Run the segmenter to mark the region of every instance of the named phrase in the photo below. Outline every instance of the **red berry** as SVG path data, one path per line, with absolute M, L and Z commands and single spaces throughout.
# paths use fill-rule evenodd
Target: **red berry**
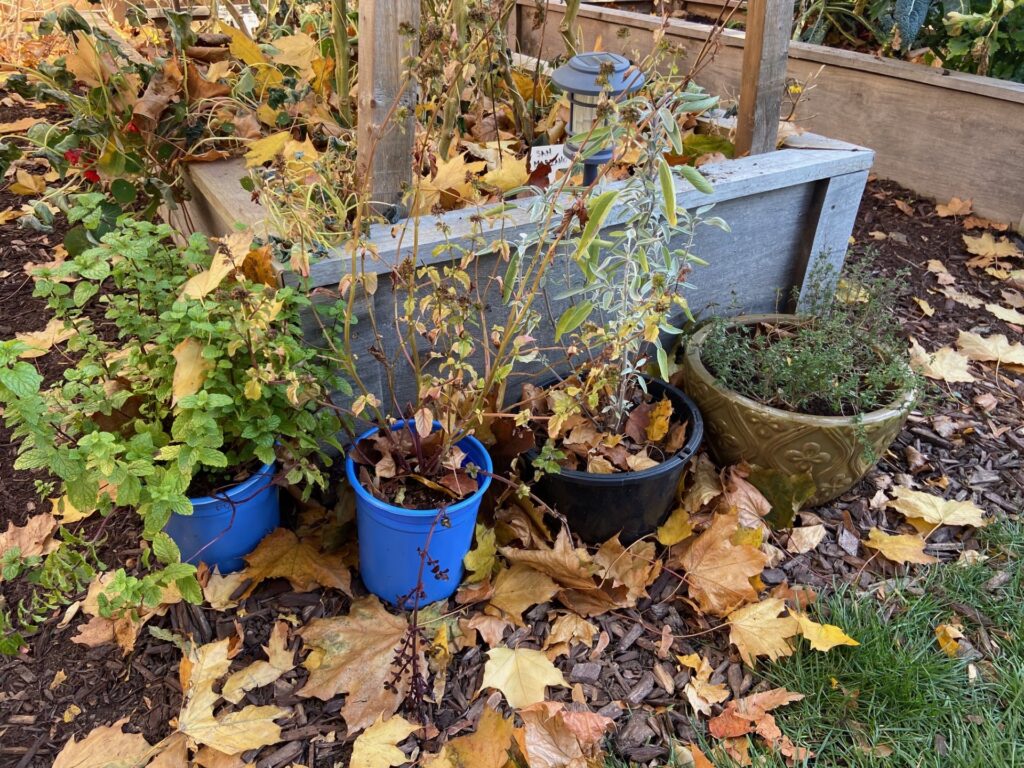
M 81 161 L 82 149 L 69 149 L 64 152 L 64 159 L 73 165 L 77 165 Z
M 85 171 L 83 175 L 85 179 L 93 183 L 98 183 L 100 180 L 100 176 L 94 169 L 90 169 Z

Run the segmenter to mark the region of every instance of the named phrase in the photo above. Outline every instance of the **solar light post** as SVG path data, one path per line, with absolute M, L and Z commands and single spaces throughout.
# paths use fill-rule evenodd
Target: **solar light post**
M 570 106 L 570 120 L 565 152 L 568 157 L 575 157 L 594 129 L 607 124 L 607 118 L 599 116 L 597 107 L 603 93 L 611 99 L 616 99 L 624 94 L 633 93 L 641 87 L 645 80 L 643 73 L 633 68 L 631 62 L 623 56 L 606 52 L 591 52 L 576 55 L 552 73 L 552 82 L 568 95 Z M 588 186 L 597 178 L 598 167 L 610 161 L 614 152 L 612 146 L 604 146 L 584 158 L 584 184 Z

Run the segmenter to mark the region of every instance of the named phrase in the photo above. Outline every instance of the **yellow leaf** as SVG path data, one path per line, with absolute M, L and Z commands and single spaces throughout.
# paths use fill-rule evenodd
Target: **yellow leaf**
M 738 518 L 736 514 L 720 515 L 713 517 L 711 526 L 698 537 L 687 545 L 678 558 L 678 563 L 685 572 L 690 597 L 696 600 L 703 611 L 718 616 L 724 616 L 740 605 L 757 599 L 757 594 L 750 582 L 750 577 L 759 576 L 767 561 L 767 556 L 754 547 L 747 544 L 736 545 L 731 540 L 738 528 Z
M 948 657 L 953 658 L 957 657 L 960 645 L 958 641 L 964 637 L 960 627 L 949 624 L 941 624 L 935 627 L 936 638 L 939 645 L 942 650 Z
M 218 26 L 221 33 L 228 35 L 230 39 L 229 49 L 232 55 L 244 63 L 252 67 L 258 83 L 264 89 L 280 85 L 284 79 L 282 73 L 275 68 L 264 55 L 256 43 L 239 30 L 220 21 Z
M 1024 325 L 1024 314 L 1012 308 L 1006 308 L 994 303 L 990 303 L 985 305 L 986 310 L 999 319 L 1009 323 L 1020 325 Z
M 723 493 L 720 476 L 717 470 L 705 453 L 701 453 L 698 457 L 693 473 L 688 479 L 683 495 L 682 506 L 690 515 L 696 514 L 708 503 Z
M 690 515 L 683 507 L 674 510 L 664 524 L 657 529 L 656 539 L 664 546 L 671 546 L 683 541 L 693 534 L 693 530 L 690 519 Z
M 485 161 L 467 162 L 464 154 L 454 154 L 449 160 L 437 159 L 437 173 L 432 177 L 418 177 L 414 180 L 413 191 L 413 200 L 410 208 L 412 217 L 430 213 L 437 205 L 448 211 L 463 204 L 475 201 L 477 197 L 472 181 L 486 166 Z
M 657 442 L 663 439 L 668 433 L 673 409 L 672 403 L 667 397 L 658 402 L 650 412 L 650 419 L 646 427 L 646 437 L 652 442 Z
M 282 152 L 291 139 L 290 131 L 280 131 L 251 143 L 245 155 L 246 167 L 253 167 L 271 161 Z
M 677 657 L 681 663 L 692 668 L 694 672 L 685 688 L 685 693 L 690 704 L 695 712 L 710 716 L 712 705 L 723 702 L 731 695 L 728 687 L 724 684 L 711 684 L 710 678 L 714 671 L 707 660 L 697 654 Z
M 53 768 L 128 768 L 145 762 L 152 749 L 142 734 L 125 733 L 122 728 L 128 721 L 126 717 L 109 726 L 101 726 L 90 731 L 86 737 L 77 743 L 73 734 L 52 763 Z
M 481 690 L 485 688 L 493 688 L 501 691 L 512 708 L 517 709 L 544 701 L 546 686 L 569 687 L 562 674 L 541 651 L 522 648 L 494 648 L 488 651 L 488 660 L 485 665 Z
M 262 386 L 259 380 L 255 378 L 250 378 L 246 383 L 244 387 L 243 392 L 246 398 L 252 400 L 259 400 L 262 394 Z
M 1001 237 L 997 240 L 991 232 L 985 232 L 981 236 L 975 237 L 963 235 L 963 240 L 969 253 L 976 255 L 993 259 L 1018 257 L 1022 256 L 1021 250 L 1005 237 Z
M 202 343 L 192 338 L 187 338 L 178 344 L 172 353 L 176 361 L 176 365 L 172 381 L 172 407 L 178 403 L 182 398 L 195 394 L 200 391 L 212 366 L 211 362 L 204 359 L 202 355 L 204 348 Z
M 828 624 L 822 624 L 815 622 L 803 614 L 797 613 L 796 618 L 799 625 L 800 632 L 809 642 L 812 649 L 819 651 L 826 652 L 839 645 L 858 646 L 858 642 L 844 633 L 839 626 Z
M 222 689 L 222 695 L 228 702 L 239 703 L 246 692 L 274 682 L 283 674 L 294 668 L 294 653 L 288 649 L 288 628 L 285 622 L 277 621 L 273 627 L 267 644 L 263 649 L 269 660 L 258 660 L 228 677 Z
M 925 300 L 913 296 L 913 299 L 917 304 L 923 313 L 926 317 L 930 317 L 934 315 L 935 311 L 933 307 Z
M 467 584 L 477 583 L 486 579 L 492 574 L 496 565 L 496 557 L 497 551 L 495 531 L 489 526 L 478 523 L 475 530 L 476 546 L 464 556 L 464 565 L 468 574 L 464 580 Z
M 87 510 L 80 510 L 74 507 L 71 503 L 68 496 L 64 496 L 51 499 L 52 509 L 52 513 L 60 520 L 62 524 L 67 524 L 85 519 L 97 511 L 97 506 Z
M 350 595 L 350 574 L 340 554 L 323 553 L 315 543 L 299 537 L 288 529 L 278 528 L 262 539 L 254 551 L 244 557 L 248 565 L 242 573 L 252 582 L 242 597 L 248 597 L 260 582 L 273 578 L 286 578 L 295 592 L 308 592 L 320 587 L 333 588 Z
M 970 360 L 1020 365 L 1024 365 L 1024 345 L 1018 342 L 1010 343 L 1005 335 L 1001 334 L 993 335 L 986 338 L 974 333 L 964 331 L 960 331 L 957 344 L 960 349 Z
M 396 746 L 420 727 L 395 714 L 384 722 L 383 716 L 378 716 L 377 721 L 356 738 L 353 747 L 350 764 L 350 768 L 390 768 L 407 763 L 408 759 L 404 752 Z
M 962 501 L 948 500 L 928 493 L 912 490 L 902 486 L 894 488 L 895 500 L 889 501 L 887 505 L 903 514 L 908 518 L 921 519 L 934 526 L 945 525 L 984 527 L 988 522 L 984 517 L 984 512 L 969 500 Z
M 193 276 L 183 285 L 178 296 L 178 300 L 193 299 L 201 299 L 217 288 L 226 276 L 234 270 L 234 264 L 223 251 L 219 250 L 214 256 L 208 269 Z
M 548 576 L 523 563 L 514 563 L 510 568 L 500 571 L 494 585 L 494 591 L 490 600 L 490 605 L 500 610 L 502 614 L 519 626 L 524 626 L 522 614 L 527 608 L 550 600 L 558 590 L 558 585 Z
M 760 602 L 739 609 L 729 614 L 728 619 L 730 627 L 730 641 L 738 650 L 742 659 L 750 666 L 754 665 L 757 656 L 767 656 L 773 661 L 792 654 L 793 648 L 790 638 L 800 631 L 797 621 L 791 616 L 778 616 L 787 609 L 784 600 L 777 598 L 769 598 Z
M 45 191 L 46 187 L 45 179 L 41 176 L 35 176 L 22 169 L 17 169 L 16 174 L 16 181 L 11 184 L 8 189 L 11 193 L 27 196 L 41 195 Z
M 490 171 L 483 176 L 481 181 L 486 185 L 498 188 L 502 193 L 524 185 L 528 182 L 530 174 L 527 168 L 526 156 L 522 158 L 511 158 L 505 157 L 498 168 Z
M 16 338 L 28 346 L 29 348 L 19 353 L 19 358 L 35 358 L 45 355 L 52 347 L 69 339 L 78 333 L 73 326 L 65 326 L 64 322 L 58 318 L 51 318 L 46 327 L 40 331 L 17 333 Z
M 511 717 L 505 718 L 491 707 L 485 707 L 482 713 L 474 733 L 457 737 L 447 742 L 438 755 L 430 755 L 425 758 L 424 768 L 503 768 L 509 763 L 508 752 L 511 746 L 515 729 Z
M 270 57 L 276 64 L 294 67 L 305 73 L 311 73 L 313 59 L 318 56 L 318 46 L 317 41 L 303 31 L 295 34 L 279 38 L 271 41 L 271 45 L 279 51 Z
M 592 623 L 574 613 L 569 613 L 560 616 L 554 621 L 544 647 L 548 648 L 559 643 L 566 643 L 570 645 L 577 643 L 582 643 L 588 647 L 592 647 L 594 637 L 599 629 Z
M 227 672 L 230 665 L 229 652 L 230 637 L 218 641 L 190 649 L 189 654 L 182 662 L 184 685 L 184 702 L 178 720 L 178 730 L 195 741 L 229 755 L 277 743 L 281 737 L 281 727 L 273 721 L 290 714 L 290 710 L 274 706 L 247 706 L 239 711 L 214 713 L 214 708 L 221 699 L 221 694 L 215 693 L 213 687 Z
M 975 378 L 968 369 L 968 358 L 949 347 L 943 347 L 930 354 L 920 346 L 916 340 L 911 338 L 910 363 L 912 367 L 926 377 L 951 383 L 962 382 L 974 382 Z
M 938 562 L 937 558 L 927 555 L 924 551 L 925 541 L 921 536 L 904 534 L 898 535 L 891 535 L 873 527 L 869 532 L 869 540 L 864 542 L 866 546 L 877 550 L 887 558 L 896 563 L 908 563 L 929 564 Z

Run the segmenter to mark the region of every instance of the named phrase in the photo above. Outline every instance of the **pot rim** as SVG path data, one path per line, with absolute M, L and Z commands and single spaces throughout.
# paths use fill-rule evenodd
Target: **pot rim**
M 848 416 L 822 416 L 786 410 L 766 405 L 743 395 L 725 386 L 703 364 L 700 354 L 704 340 L 710 329 L 709 325 L 696 330 L 686 344 L 685 358 L 695 375 L 728 399 L 735 401 L 747 408 L 774 417 L 783 417 L 793 422 L 815 426 L 844 426 L 856 424 L 873 424 L 886 421 L 908 412 L 917 396 L 917 389 L 906 392 L 886 407 L 860 414 Z M 760 313 L 736 316 L 725 321 L 731 327 L 775 320 L 798 320 L 800 315 L 784 313 Z
M 188 497 L 193 507 L 193 514 L 197 512 L 197 507 L 211 505 L 221 505 L 241 494 L 252 489 L 253 485 L 268 475 L 272 477 L 276 469 L 276 462 L 264 464 L 247 478 L 239 483 L 229 488 L 219 497 L 210 496 Z
M 630 470 L 611 473 L 591 473 L 584 471 L 561 468 L 558 473 L 560 477 L 585 481 L 596 484 L 621 485 L 627 482 L 640 481 L 673 471 L 681 464 L 688 462 L 696 452 L 703 438 L 703 417 L 694 400 L 682 390 L 659 378 L 644 375 L 648 382 L 655 382 L 681 399 L 692 415 L 690 434 L 682 447 L 676 453 L 656 466 L 637 471 Z M 539 449 L 533 448 L 521 454 L 532 463 L 533 458 L 539 456 Z M 558 377 L 542 380 L 537 386 L 545 389 L 556 381 Z
M 412 509 L 394 505 L 374 496 L 363 487 L 355 472 L 356 464 L 346 449 L 345 458 L 346 478 L 356 494 L 365 502 L 373 504 L 392 514 L 416 518 L 434 518 L 441 508 L 425 509 Z M 492 479 L 490 475 L 493 471 L 493 463 L 486 447 L 472 435 L 467 435 L 457 442 L 469 441 L 477 446 L 485 459 L 485 465 L 478 468 L 488 473 L 478 485 L 478 489 L 470 495 L 446 508 L 447 514 L 457 514 L 472 505 L 479 504 L 478 497 L 482 497 L 488 490 Z M 354 444 L 379 432 L 379 427 L 375 426 L 357 437 Z M 415 420 L 406 419 L 394 422 L 391 426 L 392 432 Z M 436 419 L 433 423 L 434 432 L 443 426 Z

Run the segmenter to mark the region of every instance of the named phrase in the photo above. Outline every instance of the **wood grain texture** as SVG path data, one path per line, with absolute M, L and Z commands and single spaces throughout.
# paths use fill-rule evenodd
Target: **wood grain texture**
M 792 41 L 789 46 L 788 75 L 804 82 L 816 75 L 816 85 L 801 108 L 799 124 L 813 132 L 871 147 L 876 151 L 875 172 L 926 195 L 945 201 L 952 197 L 973 198 L 977 213 L 1024 230 L 1024 161 L 1021 154 L 1024 119 L 1024 85 Z M 650 53 L 662 21 L 656 17 L 585 5 L 576 18 L 586 44 L 601 36 L 605 49 L 637 59 Z M 741 77 L 743 32 L 725 29 L 716 59 L 701 73 L 700 82 L 711 92 L 727 98 L 738 96 Z M 521 52 L 543 58 L 560 50 L 560 42 L 549 30 L 557 25 L 560 3 L 550 0 L 545 34 L 533 26 L 533 0 L 520 0 L 517 30 Z M 711 29 L 706 25 L 671 19 L 665 24 L 665 39 L 693 57 Z
M 793 9 L 791 0 L 749 0 L 743 53 L 739 107 L 737 125 L 736 149 L 739 154 L 759 154 L 774 150 L 777 142 L 780 111 L 786 76 L 787 54 Z
M 402 30 L 419 30 L 420 0 L 361 0 L 359 7 L 359 69 L 357 85 L 358 120 L 357 133 L 357 165 L 361 177 L 369 186 L 373 201 L 390 207 L 400 204 L 403 193 L 411 185 L 413 148 L 415 133 L 416 85 L 405 72 L 404 61 L 415 52 L 416 38 L 415 34 L 404 34 Z M 399 114 L 404 109 L 404 117 Z

